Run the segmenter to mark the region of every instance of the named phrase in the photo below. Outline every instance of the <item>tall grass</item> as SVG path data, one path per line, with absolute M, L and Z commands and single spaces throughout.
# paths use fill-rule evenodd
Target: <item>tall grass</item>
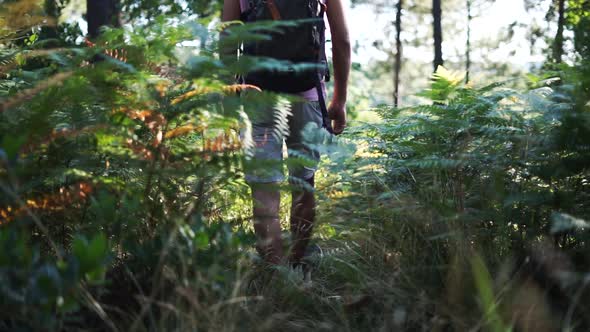
M 587 79 L 588 65 L 584 62 L 571 68 L 563 67 L 551 80 L 535 79 L 527 91 L 506 90 L 500 82 L 479 89 L 462 85 L 460 75 L 440 69 L 424 96 L 432 103 L 409 108 L 380 107 L 381 123 L 351 128 L 345 139 L 319 138 L 332 144 L 316 145 L 320 131 L 309 131 L 310 146 L 328 154 L 317 177 L 318 217 L 314 241 L 322 248 L 311 283 L 304 282 L 301 270 L 263 265 L 254 252 L 249 191 L 241 170 L 247 161 L 240 132 L 248 129 L 252 111 L 282 105 L 286 113 L 289 98 L 257 92 L 255 87 L 233 84 L 233 73 L 246 71 L 252 59 L 219 58 L 216 51 L 282 26 L 233 26 L 221 43 L 202 25 L 159 19 L 149 28 L 104 31 L 103 39 L 88 47 L 70 46 L 47 50 L 33 38 L 25 45 L 2 41 L 0 95 L 0 246 L 0 330 L 108 330 L 112 331 L 277 330 L 523 331 L 588 330 L 588 317 L 588 150 Z M 281 212 L 287 227 L 290 187 L 284 184 Z M 202 42 L 198 48 L 180 50 L 177 46 L 198 36 Z M 277 121 L 277 131 L 284 131 L 284 121 Z M 247 99 L 237 96 L 248 89 Z

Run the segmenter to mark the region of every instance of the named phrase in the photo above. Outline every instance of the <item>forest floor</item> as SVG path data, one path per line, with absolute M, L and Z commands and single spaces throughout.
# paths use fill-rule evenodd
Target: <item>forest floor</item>
M 310 282 L 306 280 L 302 270 L 283 267 L 269 269 L 257 268 L 255 264 L 246 267 L 243 290 L 245 296 L 238 314 L 241 322 L 247 321 L 258 330 L 300 330 L 307 329 L 331 331 L 384 330 L 437 330 L 449 324 L 437 311 L 438 301 L 432 298 L 433 292 L 440 291 L 426 285 L 417 284 L 412 275 L 423 269 L 431 269 L 427 266 L 421 267 L 417 261 L 411 274 L 402 269 L 403 252 L 393 246 L 394 238 L 387 239 L 388 235 L 382 227 L 387 215 L 370 215 L 375 210 L 365 208 L 371 204 L 369 196 L 362 193 L 356 194 L 339 190 L 338 176 L 327 176 L 321 172 L 318 188 L 318 215 L 313 243 L 322 249 L 313 256 L 314 268 Z M 283 215 L 287 217 L 289 202 L 286 196 L 281 207 Z M 285 239 L 290 236 L 285 230 Z M 285 223 L 289 218 L 283 217 Z
M 245 265 L 246 272 L 236 302 L 240 304 L 223 314 L 234 322 L 241 322 L 239 328 L 222 324 L 217 327 L 227 330 L 255 329 L 261 331 L 299 331 L 309 329 L 316 331 L 469 331 L 509 331 L 511 326 L 524 327 L 523 331 L 554 331 L 561 324 L 559 316 L 573 308 L 570 304 L 555 302 L 555 292 L 534 277 L 519 276 L 511 270 L 520 268 L 514 259 L 508 259 L 497 265 L 488 266 L 478 254 L 478 248 L 460 236 L 460 230 L 454 226 L 429 225 L 425 220 L 434 219 L 417 208 L 417 204 L 409 197 L 399 196 L 378 200 L 368 185 L 358 178 L 333 175 L 320 171 L 317 191 L 318 203 L 318 215 L 313 242 L 321 248 L 322 254 L 315 256 L 316 267 L 312 274 L 311 282 L 306 282 L 302 271 L 284 267 L 274 268 L 269 272 L 250 264 Z M 540 264 L 547 264 L 547 274 L 560 273 L 559 261 L 566 262 L 568 258 L 550 250 L 542 251 Z M 286 227 L 289 203 L 286 192 L 282 207 L 283 219 Z M 344 187 L 354 190 L 340 190 Z

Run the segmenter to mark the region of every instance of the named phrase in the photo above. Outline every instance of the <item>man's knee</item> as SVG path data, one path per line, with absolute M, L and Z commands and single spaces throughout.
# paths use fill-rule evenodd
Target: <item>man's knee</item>
M 280 191 L 270 188 L 254 188 L 253 186 L 252 191 L 253 205 L 254 213 L 255 217 L 263 217 L 274 218 L 278 217 L 279 210 L 280 206 Z

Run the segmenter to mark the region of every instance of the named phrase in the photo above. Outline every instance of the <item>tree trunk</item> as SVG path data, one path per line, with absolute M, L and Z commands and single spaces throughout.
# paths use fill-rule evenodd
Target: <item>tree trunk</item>
M 118 0 L 87 0 L 87 11 L 86 18 L 88 25 L 88 34 L 91 39 L 97 38 L 100 34 L 101 27 L 105 26 L 120 27 L 119 8 L 120 8 Z
M 472 12 L 472 0 L 468 0 L 466 1 L 467 7 L 467 29 L 466 52 L 466 73 L 465 80 L 466 84 L 468 84 L 470 80 L 471 55 L 471 34 Z
M 403 0 L 398 0 L 397 6 L 396 21 L 396 53 L 395 58 L 394 81 L 394 106 L 398 108 L 399 100 L 399 86 L 400 82 L 401 62 L 402 58 L 401 29 L 401 18 L 402 14 Z
M 442 52 L 442 17 L 441 0 L 433 0 L 432 5 L 433 24 L 434 38 L 434 48 L 435 52 L 434 63 L 434 71 L 435 73 L 438 67 L 444 65 L 443 57 Z
M 562 63 L 563 51 L 564 38 L 563 34 L 564 32 L 565 18 L 565 0 L 558 0 L 558 27 L 553 47 L 553 58 L 556 63 Z
M 59 40 L 59 33 L 57 25 L 49 25 L 47 26 L 42 26 L 39 32 L 39 39 L 45 41 L 44 48 L 55 48 L 63 46 Z M 62 7 L 58 5 L 57 0 L 44 0 L 44 13 L 49 17 L 57 23 L 61 14 Z

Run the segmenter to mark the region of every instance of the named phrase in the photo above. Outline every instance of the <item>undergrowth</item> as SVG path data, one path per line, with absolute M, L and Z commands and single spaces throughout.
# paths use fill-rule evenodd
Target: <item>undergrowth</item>
M 314 240 L 322 249 L 311 284 L 303 281 L 302 271 L 262 265 L 254 254 L 249 192 L 242 173 L 243 166 L 268 167 L 267 163 L 251 160 L 246 152 L 253 142 L 243 138 L 256 111 L 279 106 L 285 114 L 292 98 L 263 93 L 252 86 L 233 84 L 233 73 L 245 73 L 253 64 L 272 67 L 282 63 L 217 55 L 219 51 L 293 23 L 248 26 L 232 25 L 220 42 L 203 24 L 160 17 L 148 26 L 106 29 L 100 40 L 81 45 L 62 40 L 60 47 L 38 40 L 30 21 L 2 27 L 0 38 L 0 267 L 0 330 L 86 331 L 303 330 L 511 331 L 582 331 L 590 329 L 588 306 L 588 220 L 590 120 L 588 110 L 590 68 L 586 59 L 571 67 L 563 65 L 545 77 L 531 77 L 527 91 L 509 90 L 501 82 L 482 87 L 464 86 L 461 76 L 440 68 L 422 97 L 429 100 L 422 105 L 405 108 L 379 107 L 380 123 L 352 126 L 344 138 L 330 138 L 316 128 L 307 128 L 308 145 L 327 155 L 317 176 L 318 218 Z M 289 185 L 284 184 L 282 214 L 287 223 Z M 285 131 L 284 121 L 276 121 L 277 134 Z M 291 158 L 288 163 L 307 163 L 302 158 Z

